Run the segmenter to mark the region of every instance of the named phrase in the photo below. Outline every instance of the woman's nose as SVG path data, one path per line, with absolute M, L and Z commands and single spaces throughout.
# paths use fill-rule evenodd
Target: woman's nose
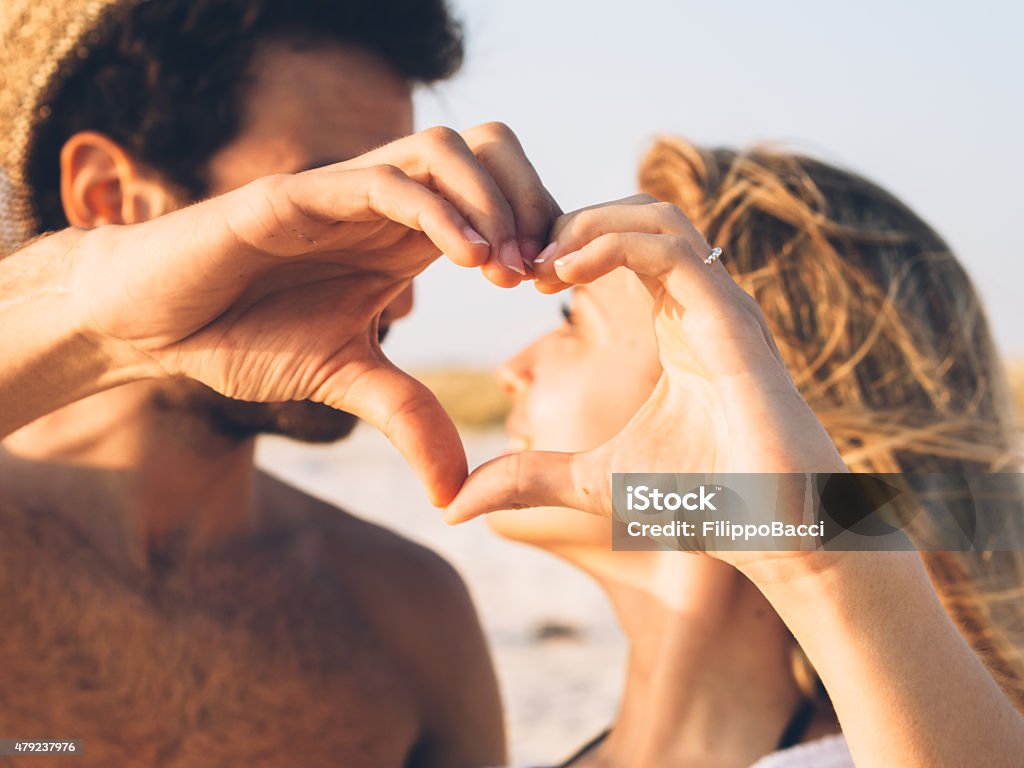
M 527 347 L 500 365 L 497 370 L 497 378 L 500 386 L 508 395 L 513 396 L 525 390 L 532 378 L 530 368 L 530 347 Z

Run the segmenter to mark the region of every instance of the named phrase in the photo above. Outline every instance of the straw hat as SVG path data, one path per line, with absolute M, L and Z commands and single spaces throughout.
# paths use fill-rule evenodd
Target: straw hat
M 0 256 L 8 254 L 38 232 L 38 214 L 32 207 L 25 184 L 25 165 L 27 152 L 38 126 L 51 115 L 47 101 L 61 81 L 70 72 L 75 61 L 86 56 L 90 46 L 100 42 L 102 28 L 114 8 L 128 6 L 144 0 L 0 0 Z

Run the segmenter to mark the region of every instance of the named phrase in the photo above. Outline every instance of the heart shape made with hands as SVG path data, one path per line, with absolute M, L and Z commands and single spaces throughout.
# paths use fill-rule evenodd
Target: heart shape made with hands
M 461 132 L 435 127 L 342 162 L 307 171 L 264 177 L 222 195 L 143 221 L 126 220 L 90 230 L 72 254 L 68 289 L 73 326 L 103 351 L 119 381 L 183 377 L 198 381 L 227 397 L 258 402 L 314 401 L 354 414 L 384 432 L 417 473 L 434 505 L 449 503 L 467 475 L 465 453 L 455 427 L 430 390 L 389 361 L 378 344 L 379 319 L 418 274 L 443 254 L 459 266 L 479 268 L 487 279 L 503 288 L 518 285 L 561 209 L 546 190 L 514 134 L 503 124 L 489 123 Z
M 736 283 L 720 260 L 704 263 L 712 249 L 678 208 L 641 197 L 578 211 L 560 218 L 553 244 L 534 265 L 535 278 L 545 293 L 592 281 L 620 266 L 634 271 L 653 297 L 654 329 L 663 373 L 649 398 L 617 436 L 594 450 L 578 453 L 528 451 L 503 455 L 474 470 L 444 514 L 448 523 L 459 523 L 491 511 L 539 506 L 562 506 L 611 517 L 611 473 L 624 472 L 847 472 L 830 437 L 798 391 L 781 358 L 759 306 Z
M 705 264 L 711 248 L 678 208 L 640 196 L 563 215 L 507 127 L 490 124 L 463 133 L 433 128 L 347 161 L 309 171 L 263 178 L 224 195 L 130 226 L 93 229 L 72 261 L 69 292 L 76 325 L 136 378 L 188 377 L 232 398 L 268 402 L 312 400 L 357 415 L 385 433 L 416 472 L 434 505 L 446 506 L 448 521 L 464 520 L 493 509 L 554 503 L 608 515 L 610 473 L 668 465 L 686 471 L 766 471 L 835 470 L 842 464 L 829 438 L 792 383 L 757 304 L 734 282 L 720 260 Z M 635 272 L 653 297 L 655 331 L 663 373 L 657 389 L 619 436 L 596 450 L 576 455 L 525 454 L 500 457 L 467 476 L 466 455 L 455 427 L 430 390 L 389 361 L 376 340 L 381 314 L 442 253 L 460 266 L 480 268 L 488 280 L 506 289 L 528 279 L 547 294 L 592 281 L 620 266 Z M 707 425 L 701 442 L 683 443 L 673 425 L 699 416 Z

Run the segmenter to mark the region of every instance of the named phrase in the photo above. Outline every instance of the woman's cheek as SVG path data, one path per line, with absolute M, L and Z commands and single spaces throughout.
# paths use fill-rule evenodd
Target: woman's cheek
M 597 447 L 615 436 L 629 420 L 650 394 L 651 385 L 646 382 L 645 367 L 634 348 L 613 343 L 586 344 L 577 339 L 569 338 L 546 347 L 536 361 L 527 402 L 525 427 L 530 431 L 528 437 L 534 450 L 587 451 Z
M 538 450 L 571 451 L 582 450 L 587 430 L 587 415 L 578 392 L 567 391 L 559 388 L 550 388 L 533 393 L 529 415 L 531 447 Z

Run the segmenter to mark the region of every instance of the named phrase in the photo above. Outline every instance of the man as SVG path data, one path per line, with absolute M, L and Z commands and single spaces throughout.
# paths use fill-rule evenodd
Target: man
M 436 505 L 452 499 L 467 471 L 456 431 L 430 393 L 384 358 L 377 343 L 390 322 L 409 312 L 412 278 L 442 253 L 504 287 L 518 284 L 558 211 L 507 128 L 487 124 L 462 135 L 440 128 L 395 141 L 412 132 L 410 85 L 446 76 L 460 63 L 460 38 L 441 2 L 123 1 L 37 0 L 5 4 L 0 137 L 5 205 L 1 239 L 8 249 L 43 231 L 59 229 L 0 261 L 0 502 L 0 738 L 81 738 L 80 766 L 488 765 L 504 761 L 501 713 L 494 676 L 472 605 L 458 576 L 435 555 L 254 470 L 253 438 L 269 431 L 322 442 L 346 436 L 358 415 L 385 431 L 417 471 Z

